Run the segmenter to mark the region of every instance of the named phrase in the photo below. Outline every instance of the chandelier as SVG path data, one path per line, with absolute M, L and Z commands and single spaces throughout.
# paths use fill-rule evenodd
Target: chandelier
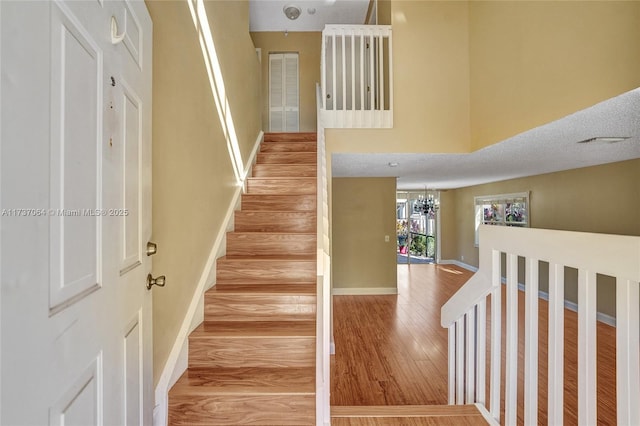
M 429 194 L 428 196 L 419 195 L 418 200 L 415 200 L 413 208 L 415 213 L 419 213 L 430 217 L 434 217 L 435 213 L 439 208 L 439 203 L 433 195 Z

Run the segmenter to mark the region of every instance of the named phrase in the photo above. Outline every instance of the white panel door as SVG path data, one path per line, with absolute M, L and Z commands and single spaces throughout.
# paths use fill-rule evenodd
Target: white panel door
M 152 263 L 145 253 L 151 225 L 151 21 L 143 0 L 113 0 L 53 1 L 0 1 L 0 205 L 0 273 L 1 280 L 0 303 L 0 425 L 140 425 L 152 423 L 152 353 L 151 295 L 144 284 Z M 118 40 L 112 44 L 112 28 Z
M 297 53 L 273 53 L 269 55 L 269 111 L 270 131 L 275 132 L 299 132 L 299 62 Z

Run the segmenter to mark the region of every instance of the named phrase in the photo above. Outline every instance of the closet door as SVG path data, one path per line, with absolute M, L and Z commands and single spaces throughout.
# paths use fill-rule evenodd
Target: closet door
M 299 90 L 298 67 L 298 53 L 279 53 L 269 55 L 269 78 L 270 86 L 269 90 L 270 98 L 269 103 L 270 107 L 269 111 L 270 115 L 270 131 L 275 132 L 295 132 L 299 131 Z

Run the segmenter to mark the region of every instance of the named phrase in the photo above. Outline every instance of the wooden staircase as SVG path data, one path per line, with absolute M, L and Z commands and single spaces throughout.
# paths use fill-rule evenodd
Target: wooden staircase
M 169 425 L 227 425 L 231 424 L 290 425 L 315 424 L 316 260 L 316 133 L 311 133 L 265 134 L 253 172 L 247 183 L 247 194 L 242 195 L 242 206 L 235 216 L 235 230 L 227 234 L 227 255 L 217 260 L 217 285 L 205 294 L 204 322 L 189 336 L 189 368 L 169 392 Z

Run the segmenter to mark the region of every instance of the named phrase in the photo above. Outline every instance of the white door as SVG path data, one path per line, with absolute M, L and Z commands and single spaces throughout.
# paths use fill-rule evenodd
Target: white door
M 270 131 L 275 132 L 297 132 L 299 129 L 299 100 L 298 53 L 273 53 L 269 55 L 269 96 Z
M 0 425 L 139 425 L 152 423 L 152 353 L 151 295 L 144 285 L 151 263 L 144 250 L 150 236 L 151 70 L 151 21 L 143 0 L 87 0 L 83 1 L 0 1 L 0 142 L 0 225 L 1 229 L 0 262 L 0 341 Z M 111 29 L 118 37 L 112 42 Z

